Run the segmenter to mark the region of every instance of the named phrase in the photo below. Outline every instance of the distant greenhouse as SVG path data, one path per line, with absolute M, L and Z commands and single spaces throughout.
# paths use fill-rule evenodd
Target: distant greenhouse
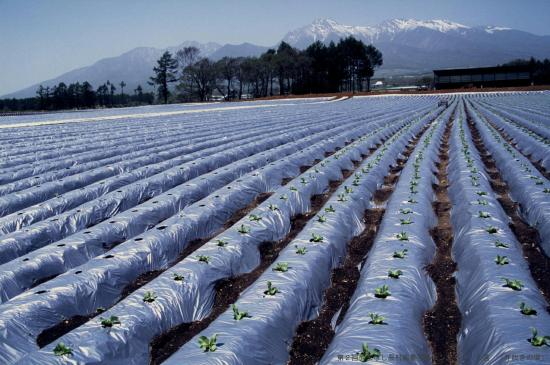
M 477 87 L 481 88 L 486 87 L 526 86 L 533 84 L 532 73 L 528 65 L 518 65 L 516 66 L 504 66 L 486 67 L 434 70 L 434 87 L 437 89 L 446 89 L 466 87 Z

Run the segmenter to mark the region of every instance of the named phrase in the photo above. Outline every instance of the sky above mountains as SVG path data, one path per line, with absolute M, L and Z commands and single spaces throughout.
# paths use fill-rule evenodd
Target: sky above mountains
M 309 23 L 316 18 L 332 18 L 343 24 L 360 25 L 374 25 L 391 18 L 448 19 L 470 26 L 481 25 L 493 25 L 514 28 L 538 34 L 550 34 L 550 1 L 544 0 L 349 0 L 334 1 L 314 0 L 261 0 L 211 0 L 207 2 L 184 0 L 119 0 L 115 1 L 103 0 L 88 1 L 80 0 L 0 0 L 0 95 L 25 87 L 39 80 L 47 79 L 72 69 L 90 64 L 102 58 L 117 55 L 138 46 L 168 47 L 190 39 L 201 42 L 236 43 L 248 42 L 268 46 L 276 44 L 289 31 Z

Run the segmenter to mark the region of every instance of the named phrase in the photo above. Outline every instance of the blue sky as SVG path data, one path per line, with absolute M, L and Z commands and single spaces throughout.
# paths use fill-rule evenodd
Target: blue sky
M 288 31 L 309 23 L 316 18 L 331 18 L 344 24 L 357 25 L 372 25 L 390 18 L 447 19 L 469 25 L 501 25 L 540 34 L 550 35 L 550 0 L 298 0 L 211 0 L 205 1 L 177 0 L 0 0 L 0 95 L 20 89 L 78 67 L 86 66 L 104 57 L 115 56 L 138 46 L 164 47 L 179 44 L 185 40 L 214 41 L 221 43 L 237 43 L 248 42 L 269 46 L 278 42 Z

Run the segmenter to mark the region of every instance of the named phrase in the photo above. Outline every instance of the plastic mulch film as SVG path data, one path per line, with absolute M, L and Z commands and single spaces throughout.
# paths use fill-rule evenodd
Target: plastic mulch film
M 431 353 L 423 330 L 422 315 L 435 304 L 436 294 L 435 285 L 423 268 L 432 261 L 435 251 L 435 244 L 430 235 L 430 229 L 436 225 L 437 221 L 432 209 L 433 194 L 432 184 L 437 182 L 434 174 L 440 145 L 445 126 L 454 108 L 453 103 L 423 135 L 402 171 L 398 182 L 391 196 L 375 241 L 362 268 L 357 287 L 342 322 L 336 326 L 334 338 L 319 364 L 347 363 L 367 360 L 369 355 L 363 346 L 368 346 L 373 362 L 380 364 L 392 364 L 404 360 L 411 364 L 427 364 L 431 362 Z
M 532 165 L 530 161 L 519 153 L 504 140 L 492 127 L 488 126 L 476 111 L 467 104 L 485 146 L 495 161 L 497 167 L 509 187 L 511 198 L 521 204 L 521 213 L 525 217 L 527 222 L 538 230 L 541 238 L 541 245 L 547 256 L 550 255 L 550 182 Z
M 184 362 L 208 364 L 281 364 L 287 361 L 290 342 L 299 323 L 315 317 L 321 305 L 324 291 L 330 284 L 331 270 L 339 265 L 341 260 L 345 254 L 346 244 L 363 230 L 362 216 L 368 205 L 372 194 L 382 182 L 390 167 L 400 155 L 410 138 L 421 130 L 426 121 L 425 119 L 407 128 L 403 128 L 372 155 L 363 162 L 354 175 L 350 176 L 335 192 L 321 210 L 325 220 L 312 219 L 289 245 L 281 251 L 276 261 L 248 288 L 242 293 L 236 305 L 240 311 L 248 312 L 251 317 L 236 322 L 231 308 L 224 312 L 206 329 L 193 338 L 164 363 L 169 364 L 180 364 Z M 206 353 L 199 348 L 198 341 L 200 335 L 210 337 L 217 334 L 218 347 L 215 352 Z M 288 269 L 285 273 L 273 270 L 281 265 L 288 265 Z M 296 246 L 307 248 L 304 255 L 298 254 Z M 269 293 L 268 281 L 272 286 Z
M 547 305 L 531 276 L 520 245 L 508 225 L 509 219 L 501 207 L 483 170 L 483 164 L 472 142 L 470 133 L 463 119 L 458 119 L 453 127 L 450 147 L 449 178 L 451 182 L 449 192 L 452 205 L 452 223 L 454 232 L 453 255 L 458 267 L 456 274 L 456 286 L 458 305 L 462 315 L 462 326 L 458 339 L 458 349 L 459 361 L 461 365 L 478 364 L 488 365 L 505 364 L 548 364 L 550 360 L 550 348 L 546 346 L 536 347 L 527 340 L 532 337 L 532 328 L 536 328 L 539 336 L 550 335 L 550 317 L 546 310 Z

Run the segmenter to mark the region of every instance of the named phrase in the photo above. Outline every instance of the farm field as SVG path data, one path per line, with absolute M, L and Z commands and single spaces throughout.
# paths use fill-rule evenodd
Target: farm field
M 524 92 L 400 95 L 334 100 L 327 98 L 125 108 L 116 110 L 0 117 L 0 364 L 334 364 L 364 362 L 376 364 L 550 364 L 550 92 Z

